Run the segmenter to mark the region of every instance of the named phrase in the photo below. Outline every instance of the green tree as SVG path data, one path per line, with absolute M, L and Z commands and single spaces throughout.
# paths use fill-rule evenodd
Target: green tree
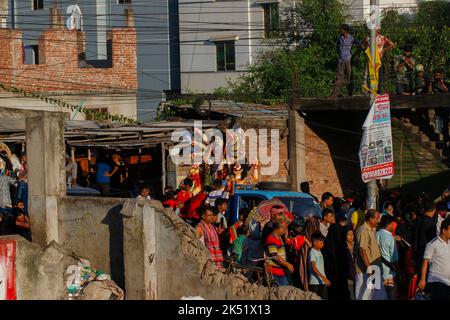
M 270 39 L 267 44 L 273 44 L 273 47 L 260 55 L 247 73 L 234 82 L 230 82 L 227 88 L 220 88 L 217 93 L 245 101 L 261 102 L 265 101 L 282 100 L 287 101 L 292 91 L 292 71 L 296 71 L 298 82 L 297 96 L 318 97 L 330 95 L 334 83 L 338 57 L 336 48 L 339 26 L 346 18 L 341 0 L 304 0 L 295 1 L 283 10 L 278 39 Z M 393 90 L 395 81 L 393 64 L 395 55 L 400 54 L 403 46 L 408 44 L 413 46 L 413 55 L 418 63 L 423 63 L 429 76 L 435 68 L 444 67 L 448 76 L 450 61 L 450 1 L 433 1 L 420 4 L 416 15 L 405 16 L 394 9 L 384 11 L 382 17 L 382 33 L 392 39 L 397 46 L 385 56 L 384 64 L 386 89 Z M 363 53 L 354 53 L 353 72 L 355 93 L 362 89 L 367 59 Z M 359 39 L 366 38 L 369 34 L 365 21 L 352 24 L 352 34 Z
M 337 58 L 336 43 L 339 27 L 345 18 L 340 0 L 305 0 L 285 7 L 282 14 L 283 18 L 280 24 L 279 36 L 277 40 L 268 40 L 267 44 L 272 44 L 273 48 L 261 54 L 253 65 L 249 67 L 249 72 L 242 76 L 238 81 L 229 83 L 229 87 L 225 91 L 252 101 L 276 99 L 287 100 L 291 90 L 292 83 L 291 79 L 293 69 L 298 74 L 299 94 L 303 96 L 321 96 L 329 94 L 334 81 Z M 217 91 L 224 93 L 223 87 Z

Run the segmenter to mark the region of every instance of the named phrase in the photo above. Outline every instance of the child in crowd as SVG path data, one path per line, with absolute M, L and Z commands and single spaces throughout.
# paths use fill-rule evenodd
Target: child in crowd
M 226 218 L 226 214 L 228 207 L 228 200 L 223 198 L 219 198 L 215 200 L 215 207 L 217 208 L 218 214 L 218 221 L 224 229 L 228 228 L 227 220 Z
M 243 251 L 244 243 L 247 237 L 248 231 L 248 227 L 245 225 L 241 225 L 237 230 L 238 238 L 234 241 L 233 246 L 232 253 L 236 255 L 236 262 L 240 264 L 243 264 L 242 258 L 243 254 Z
M 230 244 L 231 246 L 238 237 L 237 229 L 244 224 L 244 223 L 248 216 L 250 211 L 249 212 L 248 208 L 241 208 L 239 211 L 239 218 L 237 222 L 229 228 L 230 238 Z
M 315 232 L 311 237 L 313 246 L 309 252 L 308 256 L 309 278 L 309 290 L 317 294 L 323 299 L 328 299 L 328 291 L 327 287 L 331 285 L 330 281 L 326 277 L 324 266 L 324 259 L 321 250 L 324 245 L 325 237 L 319 232 Z
M 165 208 L 171 208 L 175 210 L 176 204 L 174 191 L 166 191 L 164 195 L 164 199 L 162 203 Z
M 138 199 L 144 199 L 151 200 L 150 193 L 150 187 L 147 185 L 145 185 L 141 187 L 139 193 L 140 193 L 137 198 Z
M 19 202 L 13 209 L 12 213 L 15 220 L 14 226 L 15 232 L 13 233 L 20 235 L 26 239 L 31 242 L 32 240 L 30 225 L 28 216 L 23 209 L 23 202 Z

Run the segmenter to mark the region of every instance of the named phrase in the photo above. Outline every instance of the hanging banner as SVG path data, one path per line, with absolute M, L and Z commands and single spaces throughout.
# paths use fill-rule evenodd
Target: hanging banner
M 389 95 L 385 94 L 376 97 L 363 126 L 363 135 L 360 146 L 359 155 L 362 179 L 365 183 L 375 179 L 390 179 L 394 174 L 394 165 L 390 110 Z
M 17 300 L 16 291 L 15 261 L 16 257 L 16 241 L 11 239 L 1 239 L 0 242 L 0 300 Z
M 372 58 L 370 47 L 367 48 L 365 52 L 368 58 L 368 64 L 370 83 L 370 87 L 374 90 L 373 94 L 377 94 L 376 93 L 379 83 L 379 71 L 381 67 L 381 58 L 378 52 L 378 49 L 376 45 L 375 48 L 375 64 L 374 66 L 373 56 Z

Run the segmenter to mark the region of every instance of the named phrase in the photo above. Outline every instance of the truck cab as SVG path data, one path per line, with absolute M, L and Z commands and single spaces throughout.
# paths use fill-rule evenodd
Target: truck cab
M 239 218 L 239 210 L 243 208 L 248 208 L 250 211 L 258 205 L 261 201 L 265 200 L 278 199 L 284 203 L 290 212 L 292 212 L 294 216 L 300 216 L 304 218 L 315 216 L 321 218 L 321 209 L 319 204 L 315 202 L 313 197 L 309 194 L 301 192 L 278 190 L 262 190 L 252 186 L 241 186 L 237 185 L 234 194 L 231 198 L 228 213 L 228 217 L 231 224 L 235 223 Z

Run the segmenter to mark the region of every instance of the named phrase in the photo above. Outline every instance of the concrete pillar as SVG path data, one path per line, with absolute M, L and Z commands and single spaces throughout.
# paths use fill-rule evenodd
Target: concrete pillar
M 170 155 L 167 155 L 166 160 L 166 167 L 167 173 L 166 171 L 167 179 L 166 177 L 167 186 L 171 186 L 176 189 L 177 187 L 177 167 L 173 162 L 171 159 Z
M 294 110 L 289 110 L 288 129 L 289 127 L 289 148 L 288 146 L 289 154 L 289 181 L 291 185 L 292 190 L 296 191 L 300 191 L 300 183 L 306 180 L 306 156 L 305 147 L 306 149 L 305 140 L 305 126 L 304 119 L 300 117 L 298 111 Z
M 51 26 L 49 26 L 53 29 L 62 29 L 64 28 L 64 24 L 63 17 L 61 13 L 61 10 L 57 7 L 52 7 L 50 8 L 49 9 L 50 22 Z
M 158 282 L 157 284 L 156 237 L 156 215 L 155 208 L 141 203 L 135 200 L 129 200 L 125 202 L 122 212 L 123 218 L 123 244 L 125 275 L 125 298 L 128 300 L 154 300 L 158 299 L 157 290 Z
M 132 8 L 126 8 L 125 10 L 124 8 L 125 23 L 125 27 L 128 28 L 135 28 L 135 20 L 133 10 Z
M 65 174 L 65 154 L 64 131 L 64 113 L 42 112 L 37 112 L 26 116 L 26 138 L 28 165 L 29 209 L 33 233 L 33 241 L 40 245 L 44 246 L 54 240 L 59 242 L 58 217 L 58 197 L 65 195 L 66 191 Z

